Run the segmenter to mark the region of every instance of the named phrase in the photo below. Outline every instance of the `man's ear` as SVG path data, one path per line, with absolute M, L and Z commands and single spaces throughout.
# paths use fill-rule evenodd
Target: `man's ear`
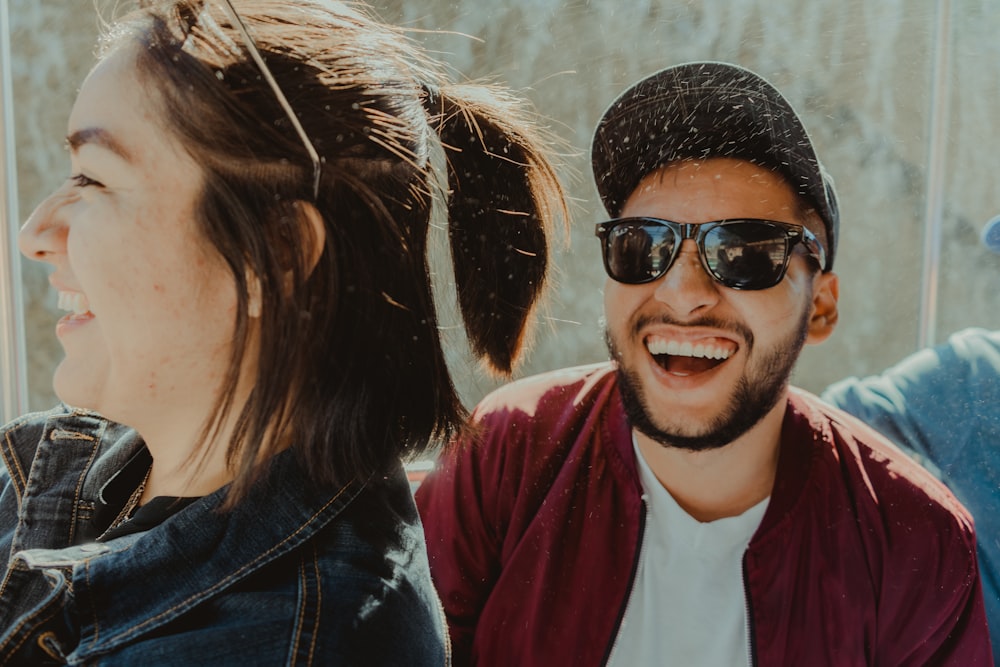
M 812 311 L 809 321 L 806 342 L 810 344 L 817 344 L 827 339 L 832 333 L 839 318 L 838 306 L 839 292 L 839 280 L 837 275 L 832 272 L 820 273 L 816 279 L 812 302 Z

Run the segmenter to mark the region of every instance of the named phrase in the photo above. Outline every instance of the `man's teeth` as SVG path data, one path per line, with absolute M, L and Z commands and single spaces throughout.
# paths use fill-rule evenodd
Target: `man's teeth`
M 89 302 L 85 295 L 79 292 L 63 291 L 58 292 L 58 308 L 61 310 L 70 311 L 76 315 L 81 315 L 89 312 Z
M 647 342 L 647 350 L 654 355 L 665 355 L 725 360 L 731 355 L 731 350 L 710 344 L 693 344 L 689 341 L 679 342 L 675 340 L 652 339 Z

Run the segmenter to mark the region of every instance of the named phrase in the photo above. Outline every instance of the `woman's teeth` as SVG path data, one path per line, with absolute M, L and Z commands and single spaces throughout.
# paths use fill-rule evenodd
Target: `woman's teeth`
M 658 338 L 647 341 L 647 350 L 654 355 L 665 355 L 725 360 L 731 355 L 731 350 L 723 347 L 710 344 L 693 344 L 689 341 L 681 342 L 674 340 L 666 340 Z
M 89 302 L 87 298 L 82 292 L 60 291 L 58 294 L 58 308 L 61 310 L 70 311 L 75 315 L 83 315 L 89 311 Z

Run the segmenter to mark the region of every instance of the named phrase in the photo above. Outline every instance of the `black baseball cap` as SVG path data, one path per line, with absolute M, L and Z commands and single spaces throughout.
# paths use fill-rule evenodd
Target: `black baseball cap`
M 592 145 L 592 166 L 598 191 L 608 213 L 616 218 L 630 195 L 649 172 L 672 162 L 685 159 L 728 157 L 743 159 L 781 173 L 793 188 L 811 202 L 827 227 L 826 270 L 831 270 L 838 238 L 839 212 L 833 181 L 822 166 L 804 126 L 789 102 L 771 84 L 757 74 L 734 64 L 708 61 L 687 63 L 664 69 L 632 85 L 607 108 L 597 126 Z

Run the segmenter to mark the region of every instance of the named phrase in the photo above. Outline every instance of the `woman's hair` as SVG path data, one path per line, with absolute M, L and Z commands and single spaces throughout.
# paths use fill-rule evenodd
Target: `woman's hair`
M 103 53 L 122 47 L 135 49 L 139 78 L 161 112 L 163 122 L 204 170 L 204 184 L 196 210 L 201 231 L 229 265 L 239 293 L 233 352 L 214 414 L 203 430 L 203 443 L 210 442 L 230 412 L 240 409 L 226 458 L 237 474 L 228 500 L 235 503 L 254 480 L 267 457 L 290 443 L 318 485 L 334 484 L 382 473 L 397 458 L 423 451 L 436 439 L 452 436 L 466 417 L 442 353 L 426 252 L 433 203 L 445 197 L 452 261 L 461 314 L 473 351 L 496 372 L 508 375 L 525 343 L 527 327 L 546 278 L 553 220 L 566 217 L 565 196 L 547 155 L 547 137 L 510 96 L 493 86 L 455 84 L 398 29 L 382 24 L 356 6 L 323 0 L 236 0 L 232 2 L 322 161 L 318 196 L 313 195 L 313 160 L 219 2 L 152 1 L 114 23 L 103 40 Z M 249 302 L 260 291 L 257 381 L 243 407 L 233 404 L 243 356 L 254 352 L 249 343 Z M 326 229 L 318 261 L 310 251 L 316 240 L 302 207 L 314 204 Z M 430 157 L 435 145 L 443 146 L 448 187 L 439 188 Z

